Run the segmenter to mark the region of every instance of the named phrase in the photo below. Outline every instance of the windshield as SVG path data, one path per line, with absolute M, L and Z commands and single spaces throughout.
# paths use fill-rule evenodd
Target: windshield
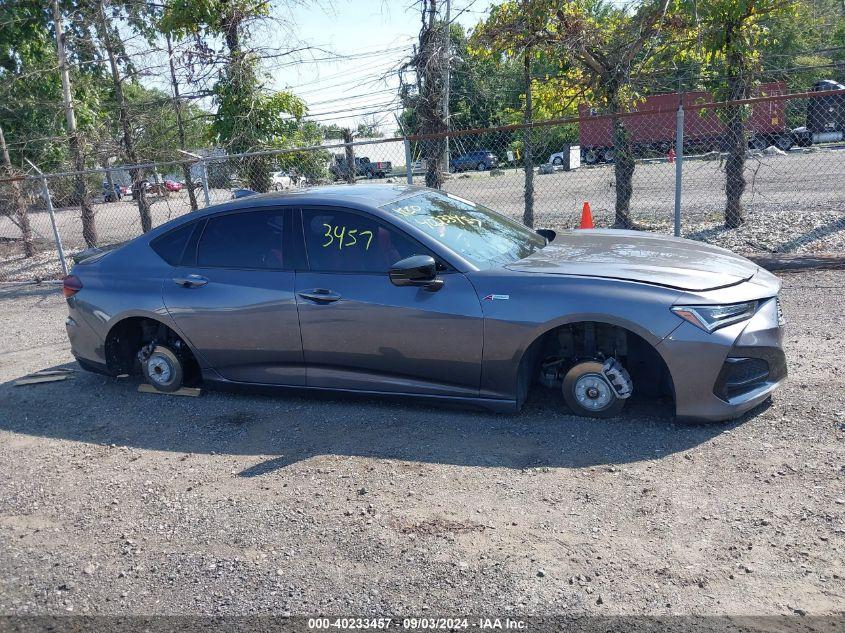
M 526 227 L 483 206 L 446 193 L 430 191 L 425 192 L 386 204 L 382 208 L 404 221 L 418 228 L 481 269 L 501 265 L 522 259 L 546 245 L 546 239 Z

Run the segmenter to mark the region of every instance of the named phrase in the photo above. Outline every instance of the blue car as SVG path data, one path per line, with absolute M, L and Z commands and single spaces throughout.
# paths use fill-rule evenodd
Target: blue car
M 450 162 L 450 167 L 452 172 L 456 172 L 472 170 L 482 171 L 492 169 L 498 165 L 498 157 L 492 152 L 485 150 L 471 152 L 454 158 Z

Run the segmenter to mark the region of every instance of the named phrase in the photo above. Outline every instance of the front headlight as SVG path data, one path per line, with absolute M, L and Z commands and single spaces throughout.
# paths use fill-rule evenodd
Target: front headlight
M 700 306 L 673 306 L 671 309 L 673 313 L 696 326 L 708 332 L 748 319 L 755 313 L 758 306 L 757 300 L 735 304 Z

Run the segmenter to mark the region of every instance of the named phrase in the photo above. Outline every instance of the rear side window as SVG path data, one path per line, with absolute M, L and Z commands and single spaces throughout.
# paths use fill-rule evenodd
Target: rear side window
M 206 267 L 252 269 L 282 269 L 284 261 L 283 256 L 283 209 L 254 211 L 217 216 L 209 219 L 200 239 L 197 252 L 197 266 Z
M 178 265 L 181 261 L 184 250 L 190 236 L 195 227 L 196 222 L 189 222 L 154 239 L 150 245 L 156 253 L 170 265 Z

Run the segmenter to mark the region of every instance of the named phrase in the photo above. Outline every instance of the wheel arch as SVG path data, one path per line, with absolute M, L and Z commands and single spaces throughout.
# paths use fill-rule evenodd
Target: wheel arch
M 141 311 L 129 311 L 113 319 L 103 340 L 103 351 L 108 371 L 112 374 L 131 373 L 135 370 L 135 357 L 142 344 L 156 338 L 162 337 L 164 343 L 168 340 L 178 340 L 183 344 L 186 351 L 196 364 L 199 358 L 189 341 L 174 327 L 173 323 L 159 314 Z
M 548 322 L 535 329 L 527 336 L 519 354 L 519 361 L 516 365 L 516 374 L 513 379 L 518 407 L 521 407 L 531 390 L 542 360 L 542 349 L 548 340 L 548 336 L 566 326 L 574 326 L 591 323 L 615 327 L 642 340 L 661 362 L 666 376 L 674 407 L 675 393 L 674 379 L 669 368 L 669 364 L 663 354 L 658 343 L 666 337 L 659 336 L 640 325 L 625 318 L 607 314 L 584 313 L 565 317 Z

